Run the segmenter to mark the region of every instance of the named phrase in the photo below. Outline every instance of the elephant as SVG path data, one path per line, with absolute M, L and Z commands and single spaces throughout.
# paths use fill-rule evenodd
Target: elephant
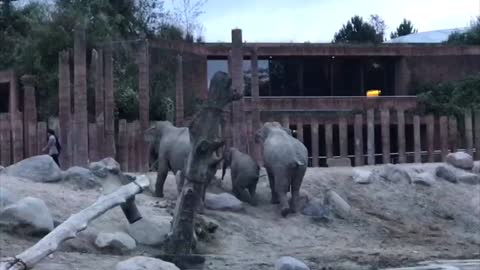
M 227 167 L 231 168 L 232 193 L 239 199 L 252 205 L 257 205 L 255 196 L 256 188 L 259 178 L 259 172 L 260 168 L 256 162 L 247 154 L 243 153 L 233 146 L 225 151 L 223 155 L 222 180 L 224 179 Z M 248 192 L 245 190 L 248 189 Z
M 153 149 L 151 155 L 155 156 L 155 153 L 158 159 L 157 166 L 157 180 L 155 190 L 155 196 L 160 197 L 164 197 L 163 188 L 168 172 L 171 171 L 175 174 L 179 171 L 183 171 L 192 147 L 191 147 L 189 131 L 187 127 L 178 128 L 168 121 L 158 121 L 156 124 L 145 131 L 145 141 L 149 142 Z
M 304 144 L 292 136 L 290 129 L 284 128 L 277 122 L 267 122 L 255 133 L 255 143 L 263 143 L 263 149 L 264 165 L 268 175 L 271 191 L 271 202 L 274 204 L 280 204 L 281 214 L 284 218 L 290 213 L 295 213 L 297 210 L 297 202 L 299 198 L 299 191 L 306 171 L 308 159 L 308 151 Z M 287 199 L 287 192 L 291 190 L 291 196 L 290 205 Z

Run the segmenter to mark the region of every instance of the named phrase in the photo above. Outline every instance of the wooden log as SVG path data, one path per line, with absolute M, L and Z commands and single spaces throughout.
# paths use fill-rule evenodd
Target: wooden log
M 389 109 L 383 109 L 380 111 L 381 115 L 381 127 L 382 151 L 383 163 L 386 164 L 391 163 L 390 156 L 390 113 Z
M 318 167 L 319 165 L 319 135 L 318 130 L 319 126 L 318 119 L 314 118 L 312 118 L 310 122 L 311 126 L 311 144 L 312 148 L 311 152 L 312 156 L 312 166 L 314 167 Z
M 70 74 L 69 55 L 68 51 L 63 51 L 59 53 L 59 74 L 58 72 L 59 80 L 59 87 L 58 91 L 59 99 L 59 124 L 60 128 L 59 137 L 60 142 L 62 145 L 62 153 L 60 156 L 60 164 L 66 168 L 71 167 L 72 163 L 72 119 L 71 96 L 71 81 Z
M 450 116 L 448 120 L 449 129 L 449 144 L 450 150 L 451 152 L 455 152 L 457 151 L 457 147 L 458 133 L 457 120 L 455 116 Z
M 104 143 L 105 139 L 104 136 L 105 132 L 104 125 L 104 110 L 105 106 L 104 97 L 105 93 L 104 92 L 104 58 L 103 49 L 99 49 L 97 53 L 96 61 L 96 66 L 95 96 L 95 118 L 97 134 L 97 140 L 98 150 L 97 148 L 98 158 L 100 159 L 104 158 Z
M 89 162 L 98 161 L 99 159 L 98 147 L 97 134 L 98 134 L 96 128 L 97 128 L 96 123 L 89 123 L 88 133 L 89 135 L 88 142 L 89 140 Z
M 243 63 L 243 46 L 242 33 L 240 29 L 233 29 L 232 32 L 231 61 L 231 67 L 232 87 L 237 91 L 243 95 L 244 91 Z M 246 132 L 244 114 L 244 101 L 242 97 L 241 99 L 232 103 L 232 107 L 233 109 L 232 113 L 233 119 L 232 127 L 234 132 L 232 132 L 233 138 L 233 145 L 238 149 L 244 153 L 246 149 L 246 145 L 245 141 L 246 137 Z
M 45 122 L 38 122 L 37 125 L 37 155 L 38 155 L 42 154 L 42 150 L 46 143 L 47 129 L 47 123 Z
M 10 124 L 12 124 L 12 132 L 13 156 L 13 163 L 16 163 L 24 159 L 24 149 L 23 128 L 23 114 L 22 112 L 18 112 L 16 117 L 14 118 L 14 122 Z
M 441 151 L 442 161 L 445 161 L 446 156 L 448 153 L 448 117 L 446 116 L 441 116 L 439 120 L 439 125 L 440 131 L 439 129 L 440 135 Z
M 348 156 L 348 130 L 347 119 L 344 117 L 340 117 L 339 120 L 339 136 L 340 152 L 340 156 L 344 158 L 347 158 Z
M 369 109 L 367 112 L 367 152 L 368 156 L 367 161 L 368 159 L 368 165 L 375 165 L 375 133 L 374 126 L 375 128 L 374 117 L 374 109 Z
M 126 170 L 129 168 L 128 163 L 129 162 L 128 157 L 128 140 L 127 127 L 127 123 L 125 119 L 121 119 L 119 120 L 118 145 L 119 149 L 118 154 L 118 160 L 122 170 Z
M 480 110 L 475 110 L 474 124 L 475 138 L 474 142 L 476 151 L 475 154 L 475 158 L 476 160 L 480 160 Z
M 104 125 L 105 129 L 104 138 L 104 151 L 103 156 L 110 157 L 115 157 L 114 119 L 114 88 L 113 65 L 113 54 L 111 44 L 105 48 L 104 55 L 104 70 L 105 74 L 104 85 L 104 101 L 105 105 L 104 112 Z
M 473 156 L 473 130 L 472 115 L 472 111 L 469 109 L 467 109 L 464 114 L 465 137 L 466 149 L 467 153 Z
M 87 74 L 86 51 L 86 44 L 85 27 L 81 24 L 77 24 L 74 33 L 74 97 L 74 130 L 73 135 L 75 139 L 72 141 L 74 150 L 73 155 L 74 165 L 87 167 L 88 163 L 88 125 L 87 102 Z
M 71 216 L 65 221 L 48 234 L 33 246 L 13 258 L 8 258 L 0 260 L 0 270 L 25 270 L 33 268 L 36 264 L 49 255 L 55 252 L 64 241 L 77 237 L 78 233 L 86 229 L 89 223 L 105 213 L 109 210 L 117 206 L 122 205 L 133 198 L 136 194 L 140 193 L 149 186 L 149 180 L 145 175 L 141 175 L 132 183 L 123 186 L 112 193 L 105 196 L 100 197 L 94 204 Z
M 0 165 L 5 166 L 5 167 L 11 165 L 12 147 L 11 138 L 10 133 L 11 135 L 11 131 L 10 118 L 8 114 L 0 114 Z
M 325 126 L 325 139 L 326 157 L 328 158 L 332 158 L 333 156 L 333 128 L 331 123 L 326 123 Z
M 414 126 L 413 124 L 414 130 L 414 162 L 417 163 L 421 163 L 421 131 L 420 120 L 420 116 L 416 115 L 414 115 L 413 120 Z
M 426 116 L 425 120 L 427 127 L 427 142 L 428 162 L 434 162 L 434 156 L 435 130 L 435 119 L 433 115 L 430 115 Z
M 303 123 L 303 119 L 300 117 L 298 117 L 296 122 L 297 134 L 297 138 L 300 142 L 304 143 L 304 134 Z
M 398 162 L 401 163 L 405 163 L 406 161 L 406 153 L 405 132 L 405 115 L 403 110 L 397 110 L 397 128 L 398 148 Z
M 355 117 L 354 129 L 354 133 L 355 143 L 354 141 L 355 147 L 355 166 L 362 166 L 364 165 L 363 144 L 363 115 L 361 114 L 356 114 Z

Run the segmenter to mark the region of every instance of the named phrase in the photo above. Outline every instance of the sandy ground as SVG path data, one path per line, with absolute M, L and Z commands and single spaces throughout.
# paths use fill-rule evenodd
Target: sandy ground
M 480 185 L 454 184 L 439 180 L 431 187 L 412 185 L 405 182 L 396 184 L 380 181 L 367 185 L 359 185 L 352 182 L 350 168 L 319 168 L 308 169 L 302 188 L 312 196 L 322 198 L 326 189 L 333 189 L 352 205 L 353 215 L 346 220 L 334 216 L 327 222 L 314 221 L 308 217 L 298 214 L 284 218 L 280 218 L 277 206 L 269 204 L 270 193 L 266 176 L 261 179 L 258 186 L 259 206 L 255 207 L 247 205 L 245 211 L 241 213 L 206 211 L 206 215 L 218 221 L 220 227 L 209 242 L 200 242 L 197 252 L 206 256 L 206 262 L 202 269 L 214 269 L 251 270 L 273 269 L 273 264 L 278 257 L 285 255 L 293 256 L 305 262 L 312 269 L 372 269 L 413 265 L 419 261 L 439 259 L 480 259 Z M 127 223 L 120 209 L 113 209 L 90 225 L 78 238 L 64 243 L 60 250 L 34 268 L 43 270 L 78 269 L 114 269 L 117 262 L 136 255 L 153 256 L 159 252 L 152 247 L 140 246 L 130 254 L 110 254 L 96 249 L 92 243 L 97 232 L 125 231 Z M 94 202 L 100 193 L 95 190 L 79 191 L 60 183 L 54 184 L 33 183 L 27 180 L 0 177 L 0 185 L 22 196 L 33 196 L 44 200 L 49 207 L 56 221 L 60 222 Z M 144 217 L 168 215 L 167 209 L 156 207 L 156 203 L 163 200 L 174 201 L 176 197 L 175 178 L 170 174 L 166 183 L 166 199 L 154 198 L 147 192 L 138 196 L 137 202 Z M 19 236 L 0 231 L 0 257 L 15 255 L 34 244 L 39 238 Z M 417 166 L 430 171 L 436 164 Z M 222 186 L 229 191 L 230 183 L 227 178 Z M 155 175 L 150 172 L 149 177 L 154 180 Z

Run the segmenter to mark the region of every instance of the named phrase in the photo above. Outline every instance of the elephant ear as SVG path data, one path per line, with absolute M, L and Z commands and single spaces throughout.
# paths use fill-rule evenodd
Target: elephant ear
M 157 128 L 154 126 L 153 126 L 144 131 L 144 141 L 148 143 L 152 143 L 155 142 L 157 133 Z

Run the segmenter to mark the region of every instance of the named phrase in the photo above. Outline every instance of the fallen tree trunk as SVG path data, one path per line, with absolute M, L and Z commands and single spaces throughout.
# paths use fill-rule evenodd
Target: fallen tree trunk
M 115 191 L 105 196 L 100 197 L 94 204 L 76 214 L 73 215 L 57 227 L 33 246 L 13 258 L 5 258 L 0 261 L 0 270 L 25 270 L 30 269 L 41 260 L 50 254 L 56 251 L 61 243 L 69 239 L 75 238 L 78 233 L 86 229 L 89 223 L 111 209 L 117 206 L 122 205 L 134 198 L 135 195 L 142 192 L 145 188 L 149 186 L 149 181 L 147 177 L 143 175 L 138 177 L 135 181 L 129 184 L 122 186 Z

